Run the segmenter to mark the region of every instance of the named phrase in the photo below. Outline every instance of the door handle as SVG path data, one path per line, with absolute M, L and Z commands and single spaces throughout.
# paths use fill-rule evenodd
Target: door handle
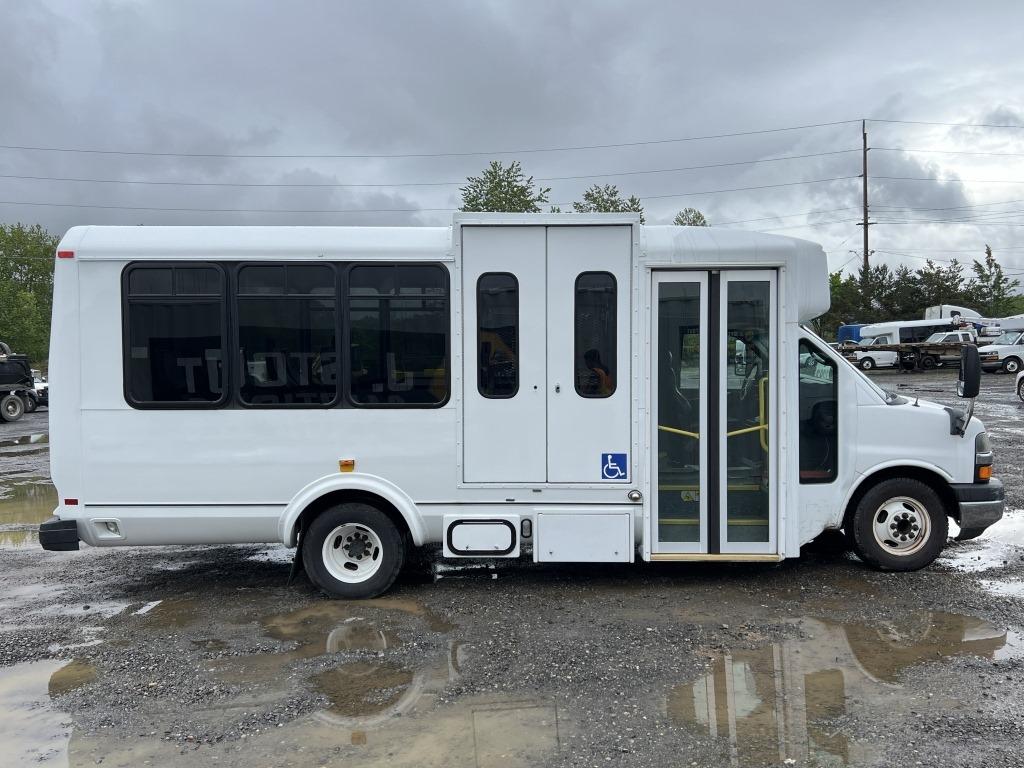
M 556 393 L 560 393 L 561 389 L 560 384 L 556 384 L 554 389 Z

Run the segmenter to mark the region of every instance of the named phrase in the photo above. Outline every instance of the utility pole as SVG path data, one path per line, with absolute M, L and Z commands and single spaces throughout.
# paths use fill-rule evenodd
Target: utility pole
M 866 120 L 862 120 L 862 168 L 863 218 L 860 224 L 863 228 L 863 260 L 861 280 L 861 294 L 862 306 L 866 317 L 871 307 L 870 284 L 869 257 L 871 253 L 869 246 L 869 227 L 868 182 L 868 149 L 866 125 Z
M 863 205 L 863 263 L 864 273 L 868 275 L 869 265 L 869 219 L 868 196 L 868 151 L 866 125 L 866 120 L 862 120 L 862 157 Z

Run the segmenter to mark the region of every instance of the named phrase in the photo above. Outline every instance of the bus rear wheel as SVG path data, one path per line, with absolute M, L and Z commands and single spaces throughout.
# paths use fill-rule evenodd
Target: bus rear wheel
M 375 507 L 360 503 L 347 503 L 326 509 L 315 517 L 303 535 L 302 558 L 306 572 L 315 585 L 330 596 L 348 599 L 362 599 L 375 597 L 383 593 L 392 585 L 402 566 L 406 554 L 402 534 L 388 516 Z
M 897 571 L 912 571 L 926 567 L 938 556 L 946 542 L 948 531 L 947 513 L 943 502 L 932 488 L 921 481 L 909 478 L 893 478 L 882 482 L 869 490 L 859 502 L 851 521 L 854 550 L 861 559 L 874 568 Z

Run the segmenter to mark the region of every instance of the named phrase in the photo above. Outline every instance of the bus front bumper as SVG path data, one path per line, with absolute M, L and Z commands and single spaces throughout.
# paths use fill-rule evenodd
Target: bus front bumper
M 967 483 L 950 485 L 957 502 L 957 508 L 953 516 L 961 529 L 956 540 L 966 540 L 976 538 L 990 526 L 1002 518 L 1005 504 L 1005 491 L 1001 481 L 993 477 L 988 483 Z
M 40 524 L 39 531 L 39 541 L 42 549 L 52 551 L 71 551 L 79 549 L 79 541 L 77 521 L 73 520 L 62 520 L 54 516 Z

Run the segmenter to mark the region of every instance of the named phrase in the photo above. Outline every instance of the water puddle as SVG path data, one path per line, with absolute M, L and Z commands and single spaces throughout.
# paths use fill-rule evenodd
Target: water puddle
M 40 478 L 35 480 L 0 485 L 0 547 L 16 548 L 36 545 L 38 524 L 51 516 L 57 505 L 57 493 L 52 484 Z
M 97 679 L 97 671 L 93 665 L 80 660 L 73 660 L 51 674 L 48 684 L 48 693 L 51 698 L 60 696 L 71 692 Z
M 904 713 L 915 706 L 924 707 L 918 695 L 899 684 L 902 673 L 914 664 L 970 655 L 998 661 L 1024 652 L 1020 637 L 977 618 L 933 612 L 919 612 L 900 622 L 878 627 L 811 619 L 798 622 L 804 637 L 771 644 L 757 649 L 716 652 L 711 658 L 710 672 L 697 681 L 674 688 L 665 699 L 669 719 L 720 739 L 732 766 L 756 766 L 794 761 L 799 765 L 850 765 L 879 759 L 871 745 L 848 738 L 835 721 L 847 715 L 880 718 L 887 712 Z M 943 704 L 955 708 L 956 700 Z
M 984 589 L 994 594 L 1024 599 L 1024 581 L 1014 579 L 1009 581 L 987 580 L 981 580 L 980 583 Z
M 1024 510 L 1016 509 L 1005 513 L 1003 518 L 991 526 L 977 539 L 972 542 L 950 545 L 938 561 L 961 572 L 981 572 L 1001 567 L 1020 558 L 1024 547 Z M 955 535 L 956 531 L 955 525 L 951 524 L 951 536 Z
M 48 433 L 37 433 L 10 439 L 0 440 L 0 449 L 19 446 L 40 445 L 47 445 L 49 441 Z M 4 452 L 7 453 L 16 453 L 14 452 Z
M 71 735 L 70 718 L 54 707 L 51 698 L 71 692 L 95 679 L 95 671 L 90 665 L 77 661 L 40 661 L 19 664 L 0 669 L 0 740 L 5 760 L 11 760 L 10 765 L 24 765 L 39 764 L 62 767 L 68 765 L 68 746 Z

